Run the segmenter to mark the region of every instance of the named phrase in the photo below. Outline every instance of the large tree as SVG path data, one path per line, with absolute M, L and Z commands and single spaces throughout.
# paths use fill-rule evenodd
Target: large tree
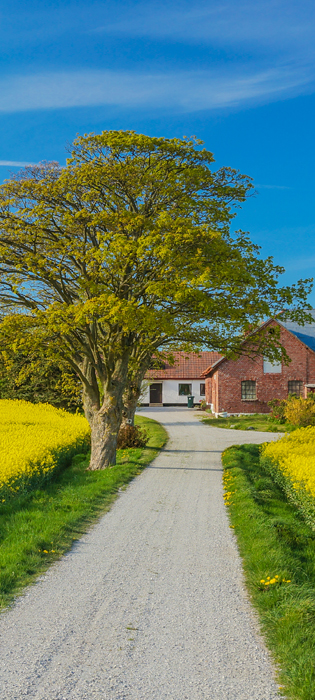
M 284 307 L 295 305 L 296 310 L 305 305 L 307 285 L 299 283 L 297 287 L 278 288 L 277 277 L 282 269 L 274 266 L 271 259 L 261 260 L 257 249 L 245 233 L 230 234 L 230 225 L 237 206 L 246 199 L 253 186 L 249 178 L 230 168 L 212 171 L 213 156 L 197 140 L 153 138 L 131 132 L 112 132 L 76 138 L 65 169 L 52 162 L 26 169 L 0 187 L 0 299 L 5 326 L 24 344 L 37 342 L 68 362 L 82 382 L 85 414 L 91 425 L 92 450 L 90 468 L 99 469 L 115 462 L 116 441 L 122 414 L 123 396 L 131 371 L 136 374 L 142 361 L 146 362 L 154 349 L 176 342 L 182 347 L 213 347 L 222 351 L 238 342 L 241 332 Z M 277 341 L 269 338 L 263 342 L 276 347 Z

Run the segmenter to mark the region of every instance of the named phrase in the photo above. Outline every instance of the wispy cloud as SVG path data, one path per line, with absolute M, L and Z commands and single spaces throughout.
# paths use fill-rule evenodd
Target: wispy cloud
M 315 256 L 310 256 L 308 257 L 295 258 L 293 259 L 283 263 L 286 271 L 291 272 L 296 272 L 300 271 L 301 272 L 309 270 L 314 276 L 315 268 Z
M 0 79 L 0 111 L 5 112 L 96 105 L 116 105 L 121 107 L 189 111 L 230 107 L 235 108 L 264 101 L 268 102 L 313 91 L 315 83 L 315 46 L 314 42 L 315 6 L 313 0 L 261 0 L 255 3 L 249 0 L 178 0 L 109 0 L 105 3 L 98 0 L 88 4 L 85 0 L 70 0 L 66 3 L 47 5 L 18 12 L 7 9 L 0 25 L 0 44 L 7 53 L 13 44 L 26 49 L 22 65 L 33 65 L 29 75 L 13 75 Z M 50 73 L 47 65 L 74 66 Z M 54 62 L 50 60 L 51 48 L 46 51 L 46 43 L 56 51 Z M 111 48 L 108 52 L 98 50 L 106 41 Z M 174 57 L 178 68 L 174 71 Z M 83 60 L 86 68 L 81 70 Z M 27 50 L 32 43 L 32 52 Z
M 180 39 L 186 42 L 200 42 L 235 45 L 241 42 L 251 44 L 274 44 L 278 47 L 285 46 L 293 48 L 306 42 L 313 43 L 313 29 L 312 24 L 315 18 L 315 8 L 312 0 L 305 0 L 298 4 L 292 0 L 262 0 L 258 2 L 227 0 L 220 2 L 216 0 L 200 0 L 192 4 L 189 0 L 178 0 L 171 4 L 167 2 L 143 2 L 127 4 L 124 12 L 114 19 L 109 11 L 105 22 L 93 30 L 99 32 L 141 37 L 141 36 Z
M 15 167 L 22 167 L 34 165 L 34 163 L 18 161 L 2 160 L 0 160 L 0 166 Z
M 0 80 L 0 112 L 15 112 L 28 110 L 51 109 L 99 105 L 115 105 L 126 108 L 171 109 L 178 111 L 194 111 L 233 107 L 256 101 L 265 101 L 272 94 L 279 98 L 302 92 L 311 79 L 307 72 L 303 75 L 288 66 L 264 71 L 250 73 L 247 68 L 237 66 L 233 75 L 222 71 L 185 71 L 158 73 L 140 73 L 104 70 L 94 70 L 41 73 L 27 76 L 23 75 L 11 76 Z
M 280 190 L 288 190 L 292 189 L 291 187 L 282 185 L 262 184 L 255 183 L 255 188 L 260 189 Z

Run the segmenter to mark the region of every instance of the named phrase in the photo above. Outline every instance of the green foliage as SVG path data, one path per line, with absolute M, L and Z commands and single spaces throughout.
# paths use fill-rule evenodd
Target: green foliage
M 101 380 L 108 374 L 110 361 L 114 366 L 132 340 L 152 344 L 152 334 L 199 345 L 207 339 L 209 345 L 224 350 L 239 343 L 239 331 L 258 324 L 261 318 L 295 302 L 299 305 L 305 302 L 306 286 L 278 289 L 276 278 L 283 269 L 259 258 L 258 249 L 243 232 L 231 236 L 229 229 L 235 207 L 245 200 L 252 187 L 251 179 L 230 168 L 222 168 L 212 173 L 213 156 L 196 141 L 147 137 L 133 132 L 109 132 L 77 138 L 65 169 L 53 163 L 28 168 L 0 187 L 0 222 L 6 234 L 0 241 L 1 299 L 5 309 L 28 311 L 43 334 L 56 337 L 55 353 L 67 352 L 82 373 L 80 360 L 90 352 L 90 359 Z
M 118 452 L 117 466 L 107 470 L 87 471 L 88 456 L 83 454 L 78 455 L 73 459 L 71 467 L 56 476 L 55 480 L 29 493 L 20 495 L 13 500 L 0 505 L 0 530 L 1 534 L 0 573 L 0 608 L 8 605 L 12 600 L 13 596 L 20 592 L 24 586 L 30 584 L 36 576 L 46 570 L 50 564 L 71 548 L 73 541 L 79 538 L 98 517 L 109 509 L 119 490 L 138 474 L 156 455 L 158 450 L 164 445 L 167 437 L 165 430 L 157 422 L 141 417 L 137 417 L 138 424 L 146 429 L 150 439 L 145 449 L 135 448 Z
M 277 422 L 280 424 L 284 424 L 286 421 L 285 411 L 286 405 L 286 400 L 277 399 L 273 399 L 268 402 L 268 405 L 271 409 L 270 416 L 270 420 Z
M 29 401 L 33 403 L 48 403 L 58 408 L 62 408 L 71 412 L 82 411 L 82 388 L 81 383 L 73 370 L 61 362 L 57 362 L 52 358 L 46 358 L 38 353 L 30 353 L 26 354 L 18 350 L 14 351 L 9 347 L 5 351 L 3 341 L 0 356 L 0 399 L 19 399 Z
M 215 427 L 239 430 L 253 430 L 265 432 L 279 432 L 290 431 L 294 428 L 288 424 L 285 424 L 280 426 L 278 421 L 272 421 L 270 418 L 270 414 L 252 414 L 254 415 L 230 416 L 225 418 L 223 417 L 215 418 L 212 416 L 203 418 L 203 422 L 210 426 Z
M 239 550 L 243 559 L 246 582 L 252 601 L 258 612 L 263 633 L 277 665 L 279 678 L 285 697 L 291 700 L 311 700 L 315 695 L 315 676 L 313 668 L 315 637 L 314 617 L 315 609 L 315 534 L 305 522 L 296 508 L 287 499 L 281 488 L 265 470 L 259 459 L 259 445 L 244 445 L 230 448 L 223 455 L 224 474 L 232 494 L 228 507 L 232 526 L 236 535 Z M 265 586 L 268 575 L 272 581 L 277 576 L 276 583 Z

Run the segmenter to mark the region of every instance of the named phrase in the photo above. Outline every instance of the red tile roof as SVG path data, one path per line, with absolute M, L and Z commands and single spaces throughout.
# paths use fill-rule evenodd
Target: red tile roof
M 165 369 L 150 369 L 146 374 L 146 379 L 195 379 L 200 378 L 202 372 L 217 361 L 223 356 L 218 353 L 205 351 L 198 354 L 178 352 L 173 353 L 175 360 L 174 366 L 171 366 L 166 360 L 165 365 Z

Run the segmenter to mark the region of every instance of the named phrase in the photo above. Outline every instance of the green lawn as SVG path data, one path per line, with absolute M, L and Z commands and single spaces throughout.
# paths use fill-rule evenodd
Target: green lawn
M 234 530 L 243 562 L 247 586 L 253 603 L 259 614 L 262 630 L 269 648 L 280 669 L 279 678 L 285 697 L 296 700 L 314 700 L 315 693 L 315 534 L 305 522 L 296 507 L 289 502 L 282 491 L 260 465 L 259 456 L 259 447 L 254 445 L 230 447 L 223 455 L 224 475 L 231 526 Z
M 201 417 L 203 422 L 213 427 L 228 428 L 239 430 L 246 430 L 251 429 L 266 432 L 289 432 L 295 428 L 288 423 L 284 424 L 280 424 L 274 421 L 272 421 L 268 414 L 256 414 L 248 416 L 233 416 L 225 418 L 214 418 L 206 412 Z
M 45 571 L 49 565 L 70 548 L 74 540 L 78 539 L 97 518 L 108 510 L 115 499 L 119 489 L 124 487 L 150 463 L 167 440 L 167 433 L 161 425 L 150 419 L 140 416 L 135 421 L 147 430 L 150 438 L 146 448 L 119 450 L 117 454 L 117 465 L 101 471 L 91 472 L 86 470 L 88 463 L 88 455 L 76 455 L 70 467 L 65 470 L 52 481 L 40 488 L 19 496 L 8 502 L 0 504 L 0 607 L 6 607 L 23 587 L 32 582 L 37 575 Z

